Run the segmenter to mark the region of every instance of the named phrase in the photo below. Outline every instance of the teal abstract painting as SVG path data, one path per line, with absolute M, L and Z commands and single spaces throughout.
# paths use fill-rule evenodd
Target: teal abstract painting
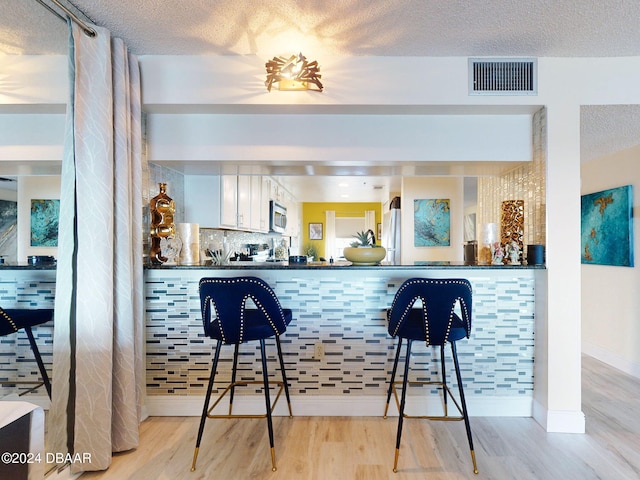
M 632 186 L 628 185 L 581 196 L 581 263 L 586 264 L 593 264 L 619 266 L 634 266 L 633 233 L 632 211 L 633 207 L 633 193 Z
M 58 245 L 59 200 L 45 200 L 31 199 L 31 246 L 54 247 Z
M 414 201 L 414 246 L 450 246 L 450 199 L 420 199 Z

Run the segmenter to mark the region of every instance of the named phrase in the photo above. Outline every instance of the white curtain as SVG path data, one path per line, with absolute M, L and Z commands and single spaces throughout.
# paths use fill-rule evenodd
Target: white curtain
M 370 211 L 365 211 L 365 230 L 371 230 L 376 238 L 376 239 L 379 243 L 379 239 L 377 237 L 377 232 L 375 218 L 375 211 L 373 210 L 368 210 Z
M 325 257 L 336 257 L 336 236 L 335 211 L 325 211 L 325 223 L 326 227 L 325 240 Z
M 137 59 L 128 53 L 124 43 L 102 28 L 93 26 L 97 33 L 96 37 L 88 37 L 74 24 L 70 24 L 69 55 L 70 89 L 61 180 L 60 222 L 55 307 L 53 398 L 52 404 L 54 451 L 91 453 L 91 464 L 72 463 L 72 472 L 106 469 L 110 465 L 112 452 L 127 450 L 138 446 L 138 428 L 144 394 L 142 260 L 141 128 L 140 79 Z

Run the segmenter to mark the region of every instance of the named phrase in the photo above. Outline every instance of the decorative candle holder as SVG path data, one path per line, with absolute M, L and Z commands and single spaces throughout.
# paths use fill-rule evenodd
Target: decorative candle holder
M 199 237 L 199 224 L 195 223 L 177 223 L 177 229 L 178 237 L 180 238 L 182 246 L 179 258 L 179 263 L 182 265 L 196 265 L 200 263 L 199 256 L 200 252 Z
M 478 263 L 487 265 L 494 263 L 494 258 L 495 244 L 498 240 L 498 227 L 496 223 L 484 223 L 481 228 L 478 252 Z

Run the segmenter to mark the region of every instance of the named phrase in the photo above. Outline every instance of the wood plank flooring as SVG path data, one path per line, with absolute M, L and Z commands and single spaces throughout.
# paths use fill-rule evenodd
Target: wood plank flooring
M 587 480 L 591 479 L 624 480 L 640 479 L 640 380 L 622 373 L 590 357 L 583 356 L 583 410 L 587 419 L 586 435 L 546 433 L 532 418 L 471 417 L 479 474 L 474 476 L 463 422 L 433 422 L 418 420 L 405 420 L 398 473 L 392 472 L 397 419 L 377 417 L 274 417 L 275 445 L 278 471 L 272 472 L 265 420 L 209 420 L 206 426 L 196 472 L 190 470 L 199 418 L 191 417 L 152 417 L 141 424 L 141 445 L 134 451 L 115 455 L 108 471 L 82 474 L 81 480 L 121 480 L 280 479 L 291 480 L 360 479 L 364 480 L 449 479 Z

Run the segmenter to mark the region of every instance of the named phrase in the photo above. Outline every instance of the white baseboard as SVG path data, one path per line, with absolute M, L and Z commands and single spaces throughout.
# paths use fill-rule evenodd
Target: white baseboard
M 586 421 L 583 411 L 554 411 L 546 409 L 538 402 L 533 402 L 533 417 L 547 432 L 554 433 L 571 433 L 584 434 Z
M 582 352 L 585 354 L 595 358 L 619 370 L 640 379 L 640 363 L 629 360 L 614 352 L 612 352 L 603 348 L 587 342 L 582 342 Z
M 372 396 L 306 396 L 292 396 L 292 408 L 294 416 L 382 416 L 384 412 L 386 397 Z M 511 397 L 469 396 L 467 402 L 470 416 L 532 417 L 532 397 Z M 146 398 L 146 406 L 149 416 L 201 416 L 205 396 L 151 395 Z M 249 413 L 262 413 L 264 409 L 264 397 L 256 395 L 237 396 L 234 402 L 234 413 L 242 414 Z M 426 402 L 424 398 L 408 395 L 406 413 L 418 415 L 431 414 L 439 409 L 440 401 L 435 397 Z M 279 400 L 274 411 L 275 416 L 288 416 L 288 410 L 283 395 Z M 392 397 L 388 416 L 398 416 L 395 402 Z M 223 399 L 217 408 L 222 413 L 227 411 L 228 403 Z M 451 404 L 450 410 L 456 408 Z

